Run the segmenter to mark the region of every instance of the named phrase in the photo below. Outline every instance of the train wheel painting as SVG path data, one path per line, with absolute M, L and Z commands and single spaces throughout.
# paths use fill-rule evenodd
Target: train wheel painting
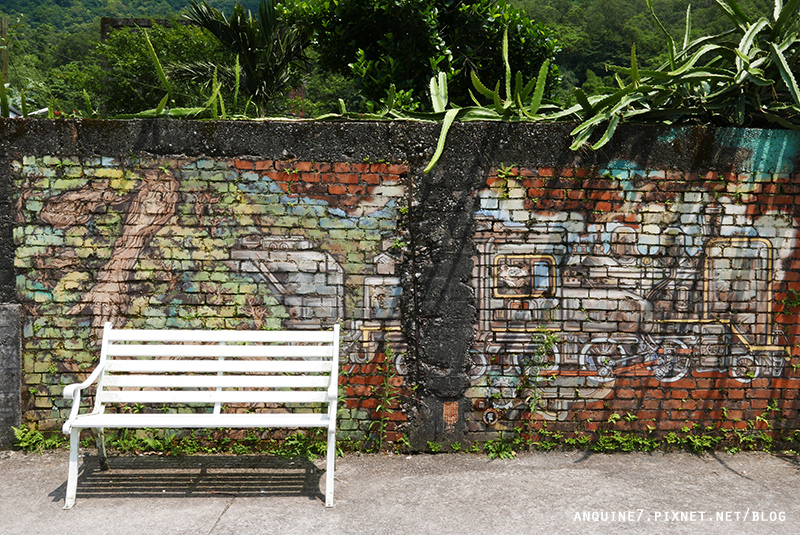
M 679 340 L 669 340 L 662 342 L 657 351 L 655 365 L 652 369 L 655 376 L 660 382 L 673 382 L 682 378 L 688 374 L 691 365 L 690 356 L 690 350 L 686 344 Z
M 476 351 L 471 351 L 471 364 L 467 372 L 471 380 L 476 380 L 484 376 L 488 369 L 489 363 L 488 359 L 484 353 Z
M 626 358 L 626 353 L 622 345 L 613 339 L 608 337 L 598 337 L 587 343 L 582 349 L 579 358 L 579 364 L 581 372 L 592 372 L 589 378 L 594 381 L 602 383 L 608 382 L 614 379 L 614 370 L 615 366 Z
M 759 376 L 761 372 L 761 366 L 758 357 L 749 353 L 745 354 L 745 355 L 733 357 L 733 361 L 729 370 L 729 374 L 738 381 L 744 383 L 748 383 Z

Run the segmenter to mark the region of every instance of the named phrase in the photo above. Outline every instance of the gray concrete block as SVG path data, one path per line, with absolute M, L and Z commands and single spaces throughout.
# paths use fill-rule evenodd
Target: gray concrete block
M 2 304 L 0 308 L 0 449 L 10 448 L 13 444 L 13 432 L 11 427 L 20 426 L 21 403 L 20 399 L 21 377 L 21 333 L 20 322 L 21 306 L 13 304 Z

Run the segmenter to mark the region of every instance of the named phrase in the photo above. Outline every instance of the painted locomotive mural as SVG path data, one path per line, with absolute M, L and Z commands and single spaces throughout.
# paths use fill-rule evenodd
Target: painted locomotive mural
M 784 334 L 773 322 L 774 283 L 779 279 L 778 259 L 787 257 L 795 238 L 788 218 L 770 215 L 754 221 L 726 198 L 718 201 L 701 192 L 685 193 L 677 202 L 653 204 L 630 199 L 624 213 L 546 212 L 524 211 L 520 196 L 509 195 L 516 184 L 512 179 L 502 192 L 491 189 L 482 190 L 475 237 L 478 253 L 473 267 L 478 315 L 470 376 L 474 419 L 487 428 L 502 429 L 531 408 L 546 419 L 565 419 L 572 403 L 606 398 L 620 377 L 651 377 L 662 383 L 672 383 L 693 375 L 720 373 L 746 384 L 758 377 L 781 377 L 790 354 Z

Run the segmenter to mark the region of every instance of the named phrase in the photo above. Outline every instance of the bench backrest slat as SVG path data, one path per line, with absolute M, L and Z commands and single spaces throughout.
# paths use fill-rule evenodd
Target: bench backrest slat
M 332 349 L 330 345 L 326 346 L 248 345 L 197 345 L 193 344 L 173 345 L 140 344 L 134 345 L 111 344 L 106 355 L 118 357 L 147 357 L 170 358 L 216 357 L 273 358 L 332 358 Z
M 187 375 L 173 376 L 151 375 L 112 375 L 106 377 L 105 387 L 130 388 L 283 388 L 326 389 L 330 381 L 328 376 L 300 376 L 296 375 L 274 376 L 228 375 Z
M 243 404 L 256 403 L 323 403 L 327 401 L 326 393 L 319 391 L 276 390 L 268 391 L 197 390 L 122 390 L 118 391 L 105 391 L 104 396 L 106 403 L 139 404 L 230 404 L 239 403 Z
M 161 330 L 113 329 L 109 334 L 107 340 L 111 342 L 123 341 L 128 342 L 144 341 L 155 342 L 190 342 L 235 343 L 239 342 L 252 343 L 332 343 L 333 331 L 250 331 L 228 330 Z
M 156 330 L 115 329 L 106 323 L 101 355 L 102 372 L 99 377 L 94 411 L 103 411 L 106 404 L 158 404 L 162 406 L 191 404 L 212 405 L 217 414 L 223 405 L 270 403 L 298 408 L 304 404 L 310 409 L 327 412 L 332 419 L 335 414 L 335 399 L 330 399 L 338 385 L 338 326 L 330 331 L 248 331 Z
M 215 360 L 115 360 L 106 362 L 106 372 L 146 372 L 169 373 L 317 373 L 330 373 L 332 368 L 332 361 L 265 361 L 243 360 L 238 361 L 230 360 L 219 361 Z

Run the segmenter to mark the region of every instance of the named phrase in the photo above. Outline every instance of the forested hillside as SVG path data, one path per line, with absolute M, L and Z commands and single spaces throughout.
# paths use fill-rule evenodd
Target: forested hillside
M 1 0 L 0 11 L 11 16 L 23 14 L 25 22 L 32 27 L 37 27 L 42 24 L 48 24 L 57 29 L 69 31 L 75 26 L 95 21 L 99 17 L 138 17 L 142 18 L 161 17 L 173 17 L 188 4 L 188 0 L 26 0 Z M 208 2 L 224 11 L 230 11 L 237 0 L 217 0 Z M 259 0 L 241 0 L 246 7 L 256 9 Z
M 512 0 L 513 4 L 524 9 L 531 17 L 554 30 L 562 49 L 557 58 L 565 85 L 582 85 L 588 81 L 587 88 L 591 93 L 603 84 L 600 78 L 607 75 L 604 68 L 605 63 L 626 66 L 630 64 L 631 45 L 635 43 L 638 60 L 644 67 L 652 67 L 666 60 L 665 38 L 652 19 L 645 0 Z M 730 23 L 714 0 L 653 0 L 654 11 L 676 41 L 682 41 L 684 37 L 687 7 L 691 6 L 691 38 L 718 33 L 730 28 Z M 747 15 L 767 16 L 773 12 L 774 0 L 736 0 Z

